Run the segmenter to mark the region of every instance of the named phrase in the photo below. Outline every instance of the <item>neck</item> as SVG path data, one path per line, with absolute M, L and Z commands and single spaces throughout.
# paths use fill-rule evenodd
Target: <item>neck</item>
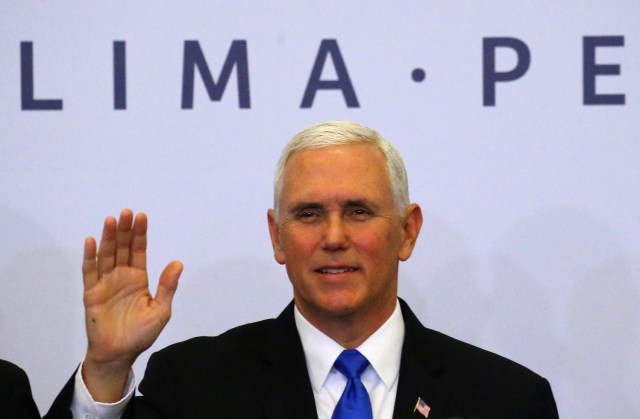
M 358 347 L 382 326 L 394 312 L 396 305 L 396 298 L 381 307 L 377 307 L 369 312 L 360 311 L 341 315 L 319 315 L 296 304 L 297 307 L 303 317 L 319 330 L 342 346 L 347 349 L 354 349 Z

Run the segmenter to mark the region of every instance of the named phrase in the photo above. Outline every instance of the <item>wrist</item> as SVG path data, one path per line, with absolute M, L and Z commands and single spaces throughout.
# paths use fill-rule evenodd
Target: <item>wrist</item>
M 94 401 L 102 403 L 112 403 L 116 402 L 122 398 L 130 371 L 134 361 L 115 361 L 107 362 L 96 360 L 87 354 L 82 365 L 81 374 L 86 387 Z

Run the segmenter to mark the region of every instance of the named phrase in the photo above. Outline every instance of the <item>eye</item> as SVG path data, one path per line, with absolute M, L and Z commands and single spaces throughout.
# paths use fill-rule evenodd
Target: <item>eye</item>
M 318 210 L 310 210 L 306 209 L 308 210 L 303 210 L 297 213 L 296 215 L 296 219 L 300 220 L 302 222 L 310 223 L 320 219 L 321 215 L 320 211 Z
M 369 209 L 360 207 L 356 207 L 351 209 L 348 211 L 348 216 L 353 219 L 355 220 L 362 221 L 367 220 L 372 217 L 372 213 Z

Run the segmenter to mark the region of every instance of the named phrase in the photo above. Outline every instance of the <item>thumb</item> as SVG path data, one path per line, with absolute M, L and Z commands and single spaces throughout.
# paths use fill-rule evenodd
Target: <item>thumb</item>
M 168 264 L 160 275 L 158 286 L 155 297 L 156 302 L 162 307 L 170 312 L 172 301 L 178 285 L 178 281 L 183 269 L 183 264 L 179 261 L 175 260 Z

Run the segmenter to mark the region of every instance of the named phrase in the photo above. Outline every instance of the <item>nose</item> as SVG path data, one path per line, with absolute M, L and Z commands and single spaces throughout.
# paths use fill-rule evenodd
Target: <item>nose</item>
M 347 227 L 343 219 L 339 214 L 331 214 L 325 218 L 323 233 L 323 249 L 332 251 L 344 249 L 348 247 L 349 241 Z

